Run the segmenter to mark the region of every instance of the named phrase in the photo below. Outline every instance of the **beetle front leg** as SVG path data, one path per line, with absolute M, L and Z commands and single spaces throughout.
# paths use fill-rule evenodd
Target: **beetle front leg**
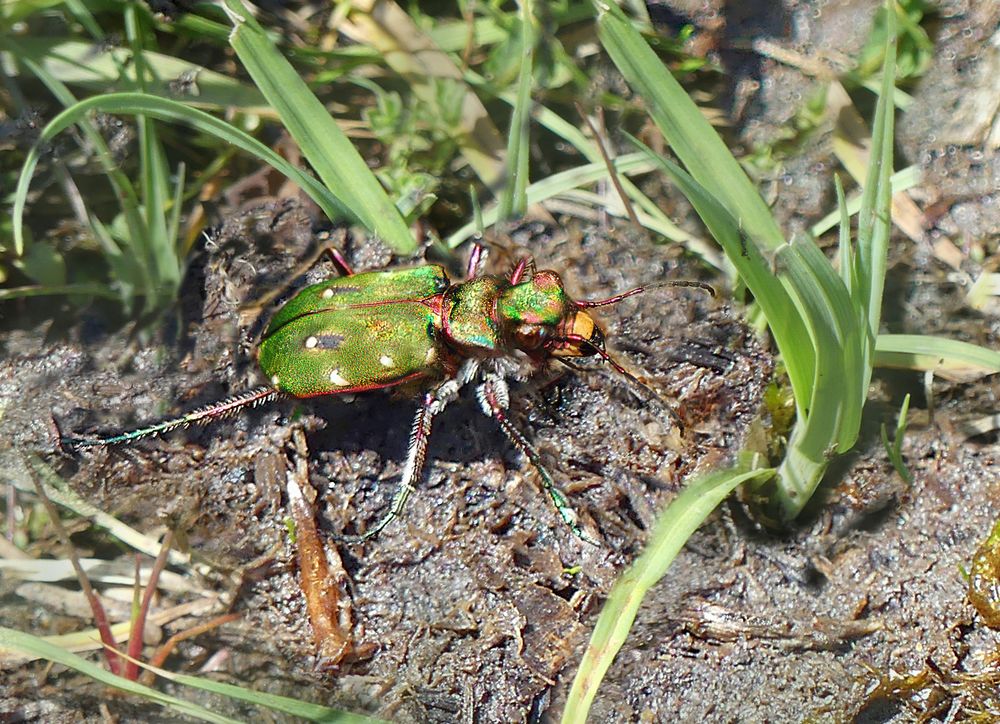
M 519 431 L 515 428 L 506 415 L 506 409 L 509 397 L 506 382 L 500 377 L 491 377 L 477 388 L 477 396 L 485 413 L 495 419 L 501 429 L 511 442 L 529 461 L 539 474 L 544 488 L 549 495 L 562 520 L 578 538 L 592 545 L 599 545 L 596 541 L 586 535 L 580 527 L 578 515 L 569 502 L 566 496 L 556 485 L 553 479 L 543 464 L 537 451 Z

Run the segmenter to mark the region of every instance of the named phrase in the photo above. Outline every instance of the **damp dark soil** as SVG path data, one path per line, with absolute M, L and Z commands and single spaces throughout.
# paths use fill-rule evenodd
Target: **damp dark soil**
M 297 288 L 336 272 L 317 252 L 332 243 L 360 270 L 421 262 L 396 258 L 375 242 L 321 227 L 312 211 L 296 199 L 254 199 L 237 206 L 191 261 L 179 310 L 148 339 L 102 326 L 100 314 L 35 323 L 37 308 L 5 322 L 0 365 L 1 439 L 4 477 L 19 490 L 33 491 L 32 475 L 52 470 L 87 501 L 151 537 L 174 529 L 185 581 L 165 590 L 154 611 L 198 599 L 206 607 L 163 624 L 160 638 L 230 610 L 241 617 L 179 646 L 170 664 L 213 678 L 405 722 L 556 720 L 601 604 L 615 578 L 641 549 L 656 515 L 693 474 L 723 465 L 772 422 L 762 398 L 775 373 L 771 356 L 733 308 L 694 289 L 657 289 L 600 311 L 610 349 L 661 394 L 638 390 L 603 364 L 586 363 L 513 386 L 510 414 L 567 494 L 594 546 L 577 539 L 556 513 L 533 470 L 467 393 L 436 419 L 425 477 L 402 517 L 363 545 L 342 540 L 372 526 L 389 504 L 402 469 L 415 405 L 414 390 L 277 402 L 230 419 L 122 447 L 58 453 L 55 432 L 110 431 L 139 426 L 264 384 L 252 351 L 270 312 Z M 1000 634 L 984 624 L 966 598 L 965 569 L 1000 514 L 996 433 L 970 437 L 961 421 L 996 411 L 996 381 L 933 382 L 933 417 L 919 376 L 887 373 L 878 377 L 858 451 L 836 465 L 805 517 L 783 535 L 764 530 L 736 498 L 725 504 L 694 537 L 647 599 L 594 704 L 592 721 L 860 721 L 967 720 L 977 705 L 998 718 L 997 699 L 971 697 L 962 679 L 995 666 Z M 962 84 L 993 57 L 979 50 L 996 31 L 997 15 L 984 4 L 951 4 L 939 11 L 939 59 L 916 94 L 900 141 L 905 160 L 923 165 L 927 177 L 917 192 L 937 209 L 921 240 L 894 242 L 886 321 L 895 332 L 936 333 L 994 346 L 1000 329 L 996 310 L 969 311 L 956 278 L 943 242 L 995 255 L 1000 224 L 1000 165 L 985 141 L 949 140 L 935 108 L 962 101 Z M 525 250 L 561 274 L 574 296 L 598 299 L 651 279 L 700 277 L 698 263 L 622 228 L 530 223 L 495 241 L 491 269 L 501 274 Z M 319 659 L 298 577 L 285 483 L 305 457 L 318 529 L 343 565 L 343 602 L 352 611 L 354 654 L 333 667 Z M 114 698 L 88 679 L 36 662 L 4 671 L 0 710 L 39 722 L 96 717 L 101 703 L 122 720 L 172 720 L 173 715 L 130 699 Z M 820 136 L 771 181 L 776 213 L 793 228 L 831 209 L 829 144 Z M 782 114 L 816 81 L 777 62 L 752 68 L 737 56 L 727 77 L 761 82 L 742 141 L 750 145 L 790 120 Z M 53 590 L 6 575 L 0 581 L 0 623 L 43 635 L 76 630 L 86 615 L 50 603 Z M 831 8 L 826 18 L 792 8 L 795 19 L 768 31 L 786 42 L 827 46 L 849 54 L 851 24 Z M 879 439 L 878 422 L 892 423 L 903 392 L 916 395 L 903 450 L 913 481 L 907 485 L 893 469 Z M 71 529 L 79 554 L 94 558 L 128 557 L 112 538 L 81 524 Z M 228 701 L 207 696 L 202 704 L 230 716 L 253 716 Z M 672 405 L 686 424 L 679 430 L 666 406 Z M 31 554 L 64 557 L 58 546 Z M 306 456 L 292 438 L 305 431 Z

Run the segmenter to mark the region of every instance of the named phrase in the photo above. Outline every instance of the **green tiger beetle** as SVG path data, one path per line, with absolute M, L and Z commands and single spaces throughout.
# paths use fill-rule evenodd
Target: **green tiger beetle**
M 475 394 L 484 413 L 495 420 L 508 439 L 533 465 L 561 518 L 580 539 L 594 543 L 581 529 L 578 517 L 542 462 L 539 453 L 508 419 L 509 379 L 523 380 L 521 358 L 537 372 L 553 359 L 579 370 L 570 359 L 598 356 L 633 383 L 647 387 L 606 352 L 604 332 L 587 310 L 613 304 L 657 286 L 689 286 L 715 291 L 701 282 L 671 281 L 641 286 L 602 300 L 574 300 L 567 294 L 560 276 L 552 270 L 537 270 L 531 256 L 521 258 L 506 277 L 484 274 L 485 250 L 477 244 L 469 258 L 466 281 L 452 283 L 441 266 L 427 265 L 406 269 L 355 273 L 339 251 L 327 250 L 342 276 L 303 288 L 275 313 L 264 333 L 258 351 L 259 366 L 271 383 L 158 424 L 103 438 L 62 438 L 69 449 L 127 443 L 193 424 L 205 423 L 288 395 L 298 398 L 365 392 L 415 383 L 425 388 L 413 421 L 403 475 L 388 509 L 369 531 L 346 540 L 359 543 L 376 535 L 401 513 L 422 476 L 433 419 L 468 385 L 475 383 Z

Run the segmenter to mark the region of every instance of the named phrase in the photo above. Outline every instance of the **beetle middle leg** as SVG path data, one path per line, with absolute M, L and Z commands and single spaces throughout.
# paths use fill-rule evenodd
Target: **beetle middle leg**
M 544 488 L 563 521 L 579 539 L 596 546 L 600 544 L 584 533 L 579 524 L 579 516 L 572 507 L 564 493 L 558 488 L 549 472 L 542 463 L 539 453 L 510 421 L 506 413 L 509 398 L 506 381 L 502 377 L 495 375 L 490 375 L 477 389 L 477 396 L 485 413 L 494 418 L 511 443 L 526 457 L 539 474 Z
M 358 543 L 367 541 L 378 534 L 393 520 L 401 515 L 410 496 L 415 492 L 424 467 L 433 418 L 444 410 L 447 405 L 458 397 L 459 392 L 478 372 L 478 360 L 468 358 L 459 369 L 455 377 L 447 379 L 425 394 L 417 411 L 412 425 L 407 456 L 401 479 L 394 494 L 388 510 L 369 530 L 359 536 L 342 536 L 341 540 L 348 543 Z

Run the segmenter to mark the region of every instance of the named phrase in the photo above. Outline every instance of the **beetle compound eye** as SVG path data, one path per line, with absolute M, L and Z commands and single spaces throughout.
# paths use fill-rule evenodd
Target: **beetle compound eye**
M 518 347 L 525 350 L 535 350 L 542 346 L 549 337 L 549 329 L 540 325 L 520 325 L 515 331 L 515 336 Z

